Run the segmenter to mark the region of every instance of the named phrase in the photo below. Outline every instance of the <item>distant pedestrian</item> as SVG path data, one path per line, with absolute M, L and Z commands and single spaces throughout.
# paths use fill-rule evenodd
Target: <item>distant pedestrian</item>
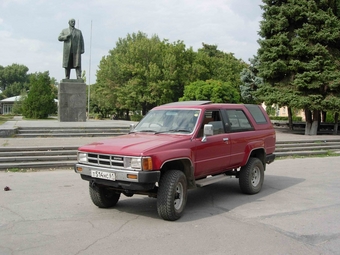
M 83 36 L 80 30 L 75 28 L 75 20 L 70 18 L 69 23 L 69 28 L 63 29 L 58 38 L 58 40 L 64 42 L 63 53 L 63 68 L 65 68 L 65 75 L 66 79 L 70 79 L 70 73 L 71 69 L 76 69 L 76 73 L 77 79 L 81 79 L 81 55 L 85 52 Z

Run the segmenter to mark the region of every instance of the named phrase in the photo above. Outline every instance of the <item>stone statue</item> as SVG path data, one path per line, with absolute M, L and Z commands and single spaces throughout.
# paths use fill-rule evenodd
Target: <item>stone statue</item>
M 69 23 L 69 28 L 63 29 L 58 38 L 58 40 L 64 42 L 63 53 L 63 68 L 65 68 L 65 73 L 66 79 L 70 79 L 70 73 L 71 69 L 76 69 L 76 73 L 77 79 L 81 79 L 81 56 L 85 51 L 84 46 L 84 42 L 81 30 L 75 28 L 75 20 L 70 18 Z

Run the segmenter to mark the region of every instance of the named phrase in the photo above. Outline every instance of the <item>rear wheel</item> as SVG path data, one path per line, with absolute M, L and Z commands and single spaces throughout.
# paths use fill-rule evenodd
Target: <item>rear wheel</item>
M 95 185 L 91 185 L 91 182 L 89 186 L 89 191 L 91 199 L 94 204 L 100 208 L 108 208 L 112 207 L 116 205 L 120 197 L 120 193 L 118 193 L 105 187 L 103 187 Z
M 263 164 L 260 159 L 256 158 L 249 158 L 249 159 L 246 165 L 241 168 L 239 176 L 239 184 L 242 192 L 246 194 L 254 194 L 258 193 L 261 189 L 263 184 L 264 178 L 264 168 Z
M 173 221 L 180 218 L 184 210 L 186 204 L 187 198 L 187 184 L 186 177 L 182 171 L 176 170 L 171 170 L 164 173 L 161 178 L 159 187 L 157 195 L 157 208 L 159 216 L 165 220 Z

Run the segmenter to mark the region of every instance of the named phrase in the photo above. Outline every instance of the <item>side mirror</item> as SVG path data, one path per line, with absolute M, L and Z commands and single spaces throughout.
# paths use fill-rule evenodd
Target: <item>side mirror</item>
M 204 127 L 203 133 L 203 137 L 201 141 L 204 142 L 206 142 L 207 141 L 207 137 L 210 136 L 214 135 L 213 134 L 213 125 L 209 124 L 205 124 Z
M 136 125 L 137 124 L 130 124 L 130 132 L 131 132 L 135 129 Z

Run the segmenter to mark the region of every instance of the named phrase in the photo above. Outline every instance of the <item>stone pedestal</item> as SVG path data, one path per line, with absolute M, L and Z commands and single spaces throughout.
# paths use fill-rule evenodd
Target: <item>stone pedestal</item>
M 86 91 L 86 85 L 83 80 L 73 79 L 63 79 L 60 83 L 58 89 L 58 98 L 59 102 L 58 109 L 58 118 L 60 122 L 86 122 L 86 104 L 87 100 Z

